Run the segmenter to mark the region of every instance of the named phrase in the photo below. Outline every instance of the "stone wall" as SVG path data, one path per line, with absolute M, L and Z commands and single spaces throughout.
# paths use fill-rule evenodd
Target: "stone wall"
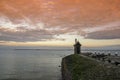
M 61 65 L 62 63 L 62 70 L 61 68 L 62 74 L 62 80 L 72 80 L 72 77 L 70 71 L 69 71 L 67 66 L 66 63 L 65 58 L 63 58 L 62 61 Z

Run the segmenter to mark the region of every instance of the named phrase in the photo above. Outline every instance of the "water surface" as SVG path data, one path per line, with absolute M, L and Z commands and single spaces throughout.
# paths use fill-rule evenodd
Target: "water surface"
M 9 79 L 14 80 L 60 80 L 61 78 L 61 67 L 58 67 L 61 65 L 61 61 L 62 57 L 63 57 L 72 53 L 74 52 L 72 51 L 54 51 L 50 50 L 46 51 L 42 50 L 43 51 L 39 50 L 15 50 L 12 49 L 8 50 L 0 50 L 0 80 L 5 80 L 3 79 L 11 80 Z

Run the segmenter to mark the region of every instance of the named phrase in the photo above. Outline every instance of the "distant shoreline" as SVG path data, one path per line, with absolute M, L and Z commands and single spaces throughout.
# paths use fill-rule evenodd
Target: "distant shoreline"
M 55 51 L 68 51 L 68 50 L 72 51 L 74 49 L 13 49 L 16 50 L 39 50 L 46 51 L 44 50 L 50 51 L 54 50 Z M 88 49 L 90 50 L 87 49 L 85 50 L 81 50 L 84 51 L 120 51 L 119 49 L 115 49 L 111 50 L 112 49 L 109 50 L 105 49 L 107 50 L 99 49 Z
M 13 49 L 16 50 L 34 50 L 47 51 L 72 51 L 74 49 Z

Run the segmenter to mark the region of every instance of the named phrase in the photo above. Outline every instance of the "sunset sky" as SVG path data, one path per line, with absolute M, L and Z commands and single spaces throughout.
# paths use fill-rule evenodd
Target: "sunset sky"
M 0 0 L 0 45 L 19 46 L 72 46 L 74 43 L 74 39 L 76 38 L 80 41 L 83 46 L 92 47 L 103 46 L 116 45 L 120 45 L 120 0 Z

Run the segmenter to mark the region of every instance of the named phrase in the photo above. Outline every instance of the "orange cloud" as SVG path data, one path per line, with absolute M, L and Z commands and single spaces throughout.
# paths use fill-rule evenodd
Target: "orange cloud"
M 111 23 L 116 22 L 120 23 L 120 4 L 119 6 L 120 0 L 18 0 L 0 0 L 0 26 L 3 28 L 8 28 L 10 29 L 14 27 L 15 30 L 26 30 L 25 34 L 22 33 L 24 32 L 19 32 L 19 35 L 24 35 L 23 38 L 27 36 L 29 36 L 29 38 L 25 39 L 25 41 L 30 40 L 36 41 L 37 40 L 53 38 L 52 36 L 56 35 L 65 34 L 71 34 L 71 33 L 83 36 L 84 38 L 86 35 L 90 36 L 86 38 L 93 38 L 93 34 L 93 32 L 91 31 L 86 31 L 84 30 L 90 29 L 94 30 L 95 33 L 101 32 L 110 34 L 102 37 L 100 33 L 100 39 L 104 38 L 103 39 L 107 38 L 109 35 L 109 39 L 120 38 L 118 35 L 120 26 L 120 24 L 116 25 L 118 26 L 110 24 Z M 1 31 L 1 34 L 0 39 L 5 40 L 5 39 L 9 40 L 22 41 L 18 39 L 20 38 L 15 38 L 16 37 L 18 36 L 18 32 L 11 32 L 9 31 L 5 33 L 4 31 Z M 107 30 L 106 26 L 111 26 L 109 27 L 113 29 L 110 31 L 118 32 L 111 36 L 111 32 Z M 43 35 L 50 34 L 50 37 L 43 37 L 45 36 L 37 37 L 42 33 Z M 10 37 L 9 37 L 3 38 L 5 34 L 9 35 Z M 99 34 L 95 35 L 94 36 L 97 40 L 98 39 L 97 36 Z M 9 39 L 11 36 L 13 38 L 13 39 Z M 42 23 L 40 26 L 39 23 Z M 112 37 L 115 36 L 116 34 L 116 37 Z M 4 22 L 3 20 L 4 17 Z M 32 36 L 32 40 L 31 38 Z

